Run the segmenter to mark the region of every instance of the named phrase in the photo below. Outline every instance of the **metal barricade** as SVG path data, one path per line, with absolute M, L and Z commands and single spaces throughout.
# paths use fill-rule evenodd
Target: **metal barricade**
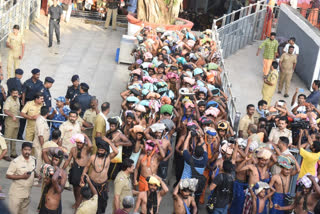
M 213 21 L 213 30 L 217 32 L 219 36 L 219 40 L 221 41 L 221 47 L 223 51 L 223 57 L 226 58 L 234 53 L 238 50 L 253 42 L 255 40 L 260 39 L 261 34 L 263 29 L 266 11 L 266 0 L 261 0 L 254 4 L 242 8 Z
M 5 2 L 3 1 L 5 0 L 0 0 L 0 45 L 4 45 L 4 43 L 9 33 L 11 32 L 14 25 L 19 25 L 21 33 L 23 33 L 24 29 L 28 29 L 29 27 L 30 22 L 34 19 L 34 14 L 36 10 L 41 5 L 38 5 L 36 0 L 9 0 Z

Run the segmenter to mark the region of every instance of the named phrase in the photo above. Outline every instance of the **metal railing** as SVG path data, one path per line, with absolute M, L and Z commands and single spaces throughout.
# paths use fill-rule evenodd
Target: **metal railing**
M 232 12 L 219 18 L 214 20 L 212 29 L 217 32 L 218 37 L 221 42 L 221 47 L 223 50 L 223 57 L 226 58 L 234 53 L 238 50 L 253 42 L 255 40 L 260 39 L 264 26 L 264 22 L 266 15 L 267 7 L 266 0 L 261 0 L 256 3 Z
M 28 29 L 30 23 L 33 19 L 35 17 L 34 14 L 36 10 L 41 5 L 38 5 L 36 0 L 15 0 L 7 0 L 0 8 L 0 45 L 5 41 L 8 35 L 12 30 L 13 26 L 17 24 L 18 25 L 20 26 L 20 32 L 23 33 L 24 29 Z

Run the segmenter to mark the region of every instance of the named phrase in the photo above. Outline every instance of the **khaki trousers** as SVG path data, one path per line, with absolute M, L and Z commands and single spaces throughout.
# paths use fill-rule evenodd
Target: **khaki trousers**
M 15 71 L 18 67 L 19 69 L 20 63 L 20 59 L 15 57 L 14 58 L 12 54 L 10 54 L 8 55 L 7 70 L 7 79 L 11 78 L 15 76 Z M 12 66 L 14 66 L 14 70 L 12 72 Z
M 112 29 L 116 30 L 114 29 L 116 29 L 116 25 L 117 15 L 118 9 L 109 9 L 108 7 L 107 12 L 107 16 L 105 24 L 105 28 L 108 28 L 110 23 L 111 16 L 112 14 Z
M 34 157 L 35 157 L 37 161 L 36 162 L 36 169 L 35 169 L 37 174 L 39 175 L 40 173 L 40 169 L 43 161 L 42 158 L 42 147 L 39 145 L 37 145 L 33 144 L 34 150 Z
M 32 142 L 34 140 L 35 132 L 35 124 L 31 125 L 28 125 L 28 123 L 25 129 L 25 140 L 28 141 Z
M 263 73 L 266 77 L 267 76 L 271 68 L 271 65 L 273 61 L 273 59 L 263 59 Z
M 19 128 L 20 127 L 13 127 L 9 125 L 7 126 L 6 124 L 5 131 L 5 138 L 17 139 Z M 10 145 L 10 149 L 11 155 L 15 155 L 14 156 L 17 154 L 16 151 L 16 143 L 17 142 L 13 141 L 6 140 L 7 148 L 9 148 L 9 143 Z M 8 156 L 10 156 L 9 151 L 7 155 Z
M 11 212 L 11 214 L 27 214 L 28 212 L 28 207 L 30 203 L 30 197 L 26 198 L 16 198 L 15 196 L 11 195 L 9 195 L 9 209 Z
M 282 92 L 283 85 L 285 85 L 285 94 L 288 94 L 293 73 L 294 72 L 280 72 L 280 78 L 279 82 L 278 91 Z

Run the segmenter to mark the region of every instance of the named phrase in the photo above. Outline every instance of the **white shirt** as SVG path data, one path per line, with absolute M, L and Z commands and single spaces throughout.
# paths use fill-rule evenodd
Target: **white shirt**
M 295 44 L 294 45 L 293 44 L 294 48 L 293 54 L 295 54 L 299 55 L 299 46 Z M 287 43 L 283 50 L 284 52 L 288 53 L 289 47 L 292 45 L 288 43 L 288 45 Z
M 296 0 L 290 0 L 290 4 L 292 8 L 297 9 L 297 5 L 298 1 Z
M 297 113 L 299 114 L 300 113 L 304 113 L 304 115 L 307 111 L 306 112 L 306 107 L 304 106 L 299 106 L 297 109 Z M 291 106 L 291 111 L 298 106 L 298 104 L 296 101 L 292 107 Z

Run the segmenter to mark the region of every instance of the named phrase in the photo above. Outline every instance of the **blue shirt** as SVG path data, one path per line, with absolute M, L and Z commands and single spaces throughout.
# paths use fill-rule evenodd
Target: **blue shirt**
M 204 152 L 203 157 L 199 158 L 196 158 L 190 154 L 187 150 L 185 150 L 183 151 L 184 163 L 184 167 L 181 179 L 190 178 L 192 177 L 191 163 L 190 162 L 191 158 L 193 158 L 193 161 L 195 169 L 199 174 L 203 174 L 205 168 L 208 160 L 208 156 L 207 152 Z
M 316 108 L 320 100 L 320 91 L 316 90 L 318 91 L 314 91 L 307 97 L 306 102 L 313 104 Z
M 25 102 L 30 101 L 34 99 L 36 93 L 40 91 L 43 87 L 43 85 L 42 81 L 38 80 L 35 82 L 34 83 L 31 77 L 30 79 L 26 80 L 23 85 L 23 91 L 25 94 Z
M 42 87 L 44 88 L 40 91 L 42 92 L 44 97 L 44 101 L 45 105 L 49 108 L 52 107 L 51 98 L 51 94 L 48 88 Z
M 91 95 L 90 95 L 87 93 L 83 93 L 79 95 L 80 96 L 75 97 L 74 101 L 79 103 L 81 106 L 81 111 L 80 116 L 83 117 L 85 111 L 90 108 L 91 99 Z
M 53 107 L 50 112 L 51 115 L 55 109 L 57 112 L 52 119 L 53 120 L 62 121 L 62 122 L 66 121 L 66 118 L 61 114 L 60 113 L 59 108 L 55 107 Z M 64 114 L 68 116 L 71 110 L 70 109 L 68 106 L 64 106 L 63 109 Z M 52 123 L 52 127 L 57 129 L 62 123 L 54 122 Z
M 23 89 L 22 85 L 21 80 L 15 77 L 13 78 L 11 78 L 7 80 L 8 94 L 9 97 L 10 95 L 10 93 L 13 88 L 17 89 L 20 95 L 22 94 L 22 89 Z

